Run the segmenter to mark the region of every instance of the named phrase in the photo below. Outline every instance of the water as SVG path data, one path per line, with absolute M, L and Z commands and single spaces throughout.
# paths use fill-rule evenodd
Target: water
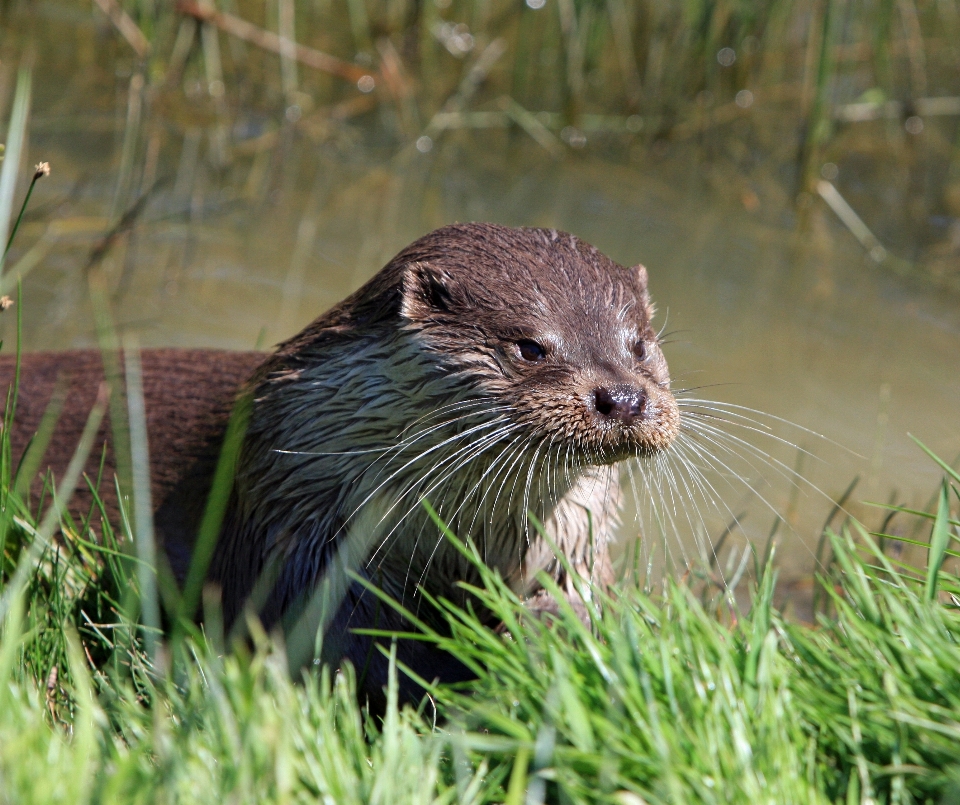
M 623 149 L 587 149 L 558 161 L 522 134 L 487 131 L 444 135 L 427 151 L 391 149 L 378 140 L 376 117 L 340 131 L 303 127 L 241 107 L 232 114 L 229 160 L 216 147 L 216 124 L 175 109 L 155 108 L 137 143 L 159 184 L 130 230 L 119 234 L 99 265 L 109 279 L 117 322 L 147 346 L 267 347 L 293 333 L 366 280 L 407 242 L 444 223 L 469 220 L 555 227 L 573 232 L 624 264 L 645 263 L 661 321 L 673 335 L 666 349 L 677 387 L 704 387 L 696 394 L 766 413 L 755 418 L 772 427 L 773 437 L 742 429 L 738 434 L 767 451 L 773 464 L 729 462 L 741 479 L 713 476 L 719 506 L 689 506 L 696 527 L 717 536 L 733 513 L 748 512 L 742 527 L 726 543 L 739 551 L 746 539 L 763 548 L 776 512 L 789 522 L 779 533 L 779 558 L 788 579 L 809 576 L 820 527 L 834 499 L 859 475 L 850 509 L 876 527 L 883 515 L 858 502 L 889 500 L 922 507 L 941 475 L 911 439 L 910 433 L 950 462 L 960 453 L 960 306 L 957 298 L 900 278 L 872 263 L 827 209 L 812 201 L 800 227 L 775 170 L 755 172 L 748 182 L 689 145 L 639 154 Z M 127 111 L 128 73 L 78 70 L 90 41 L 82 34 L 55 59 L 38 61 L 27 161 L 50 160 L 54 174 L 37 186 L 32 211 L 8 265 L 14 267 L 37 242 L 50 247 L 23 282 L 24 347 L 37 350 L 95 345 L 86 281 L 89 259 L 118 211 L 116 194 Z M 10 313 L 0 322 L 6 344 L 13 343 Z M 804 478 L 797 484 L 787 477 L 795 467 Z M 696 551 L 689 539 L 679 557 Z

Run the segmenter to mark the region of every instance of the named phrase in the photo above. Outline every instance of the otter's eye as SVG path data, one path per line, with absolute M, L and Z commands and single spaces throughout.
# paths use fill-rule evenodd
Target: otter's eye
M 540 362 L 546 358 L 546 350 L 542 345 L 535 341 L 526 339 L 523 339 L 516 342 L 521 356 L 525 361 L 532 362 Z
M 638 361 L 642 361 L 646 359 L 648 353 L 646 345 L 644 341 L 640 340 L 635 343 L 633 349 L 633 353 Z

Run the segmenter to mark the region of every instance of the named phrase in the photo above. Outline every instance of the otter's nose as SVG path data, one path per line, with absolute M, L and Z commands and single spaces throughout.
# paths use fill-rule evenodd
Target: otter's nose
M 629 426 L 642 415 L 647 399 L 645 392 L 640 388 L 625 384 L 620 384 L 609 388 L 601 387 L 596 388 L 593 393 L 594 408 L 601 416 L 617 420 L 623 424 Z

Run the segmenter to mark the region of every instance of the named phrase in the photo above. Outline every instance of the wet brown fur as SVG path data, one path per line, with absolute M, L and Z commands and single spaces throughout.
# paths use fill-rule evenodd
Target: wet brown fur
M 158 502 L 165 500 L 177 486 L 193 477 L 199 485 L 205 483 L 201 467 L 212 466 L 221 436 L 239 387 L 266 358 L 266 353 L 192 349 L 145 349 L 141 355 L 148 433 L 152 500 Z M 56 482 L 64 475 L 104 378 L 103 356 L 96 350 L 23 353 L 15 420 L 10 436 L 15 468 L 57 393 L 62 395 L 62 409 L 40 465 L 41 473 L 30 486 L 34 497 L 40 493 L 48 470 Z M 109 415 L 100 427 L 84 472 L 94 483 L 103 468 L 99 491 L 114 524 L 119 516 L 114 481 L 116 466 L 110 437 Z M 75 492 L 69 509 L 81 519 L 89 515 L 94 501 L 88 486 L 82 481 Z M 0 355 L 0 389 L 5 391 L 12 385 L 16 362 L 14 354 Z M 179 556 L 175 562 L 179 571 L 184 572 L 189 556 Z
M 446 227 L 423 237 L 398 255 L 367 284 L 271 354 L 165 350 L 144 352 L 143 360 L 157 528 L 176 569 L 182 574 L 204 500 L 223 425 L 242 378 L 254 404 L 226 519 L 209 577 L 222 586 L 225 619 L 235 620 L 263 573 L 276 580 L 265 593 L 258 611 L 266 624 L 294 623 L 337 551 L 354 538 L 365 544 L 362 574 L 408 606 L 419 606 L 418 585 L 436 595 L 462 599 L 458 581 L 475 581 L 474 569 L 438 535 L 418 502 L 428 498 L 460 536 L 473 538 L 485 560 L 525 595 L 537 593 L 533 576 L 541 568 L 565 584 L 563 569 L 526 519 L 528 509 L 542 520 L 579 575 L 601 577 L 609 571 L 605 545 L 619 501 L 613 463 L 666 449 L 678 431 L 679 417 L 654 331 L 645 269 L 621 267 L 592 247 L 563 232 L 471 224 Z M 25 357 L 14 454 L 38 421 L 60 367 L 72 367 L 75 374 L 64 415 L 45 463 L 62 473 L 103 373 L 95 353 L 61 353 Z M 378 606 L 369 593 L 352 584 L 333 620 L 330 631 L 341 638 L 334 651 L 364 670 L 362 688 L 375 700 L 386 677 L 386 664 L 367 639 L 349 632 L 355 626 L 406 627 Z M 596 412 L 594 389 L 620 386 L 642 389 L 646 399 L 643 416 L 628 426 Z M 418 642 L 401 650 L 402 660 L 426 676 L 457 676 L 436 653 Z M 544 360 L 526 361 L 517 350 L 523 339 L 536 341 L 546 350 Z M 9 379 L 10 361 L 0 364 L 0 379 Z

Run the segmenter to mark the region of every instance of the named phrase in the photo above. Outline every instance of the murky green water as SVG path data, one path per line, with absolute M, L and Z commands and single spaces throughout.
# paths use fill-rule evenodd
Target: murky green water
M 146 346 L 266 347 L 288 336 L 370 277 L 390 256 L 417 236 L 447 222 L 471 220 L 556 227 L 576 233 L 624 264 L 644 262 L 670 340 L 667 353 L 678 387 L 702 386 L 699 396 L 755 408 L 774 436 L 728 427 L 807 479 L 798 488 L 760 460 L 728 462 L 744 479 L 711 476 L 722 506 L 699 505 L 709 534 L 719 534 L 732 512 L 748 511 L 743 528 L 728 543 L 742 545 L 744 536 L 763 546 L 776 510 L 793 528 L 781 530 L 781 561 L 791 576 L 813 569 L 813 547 L 831 503 L 858 474 L 863 478 L 853 498 L 924 505 L 940 475 L 907 434 L 913 434 L 949 461 L 960 452 L 960 306 L 959 301 L 877 269 L 826 209 L 813 205 L 801 230 L 784 195 L 729 192 L 693 146 L 631 160 L 628 154 L 586 150 L 557 161 L 522 135 L 483 131 L 441 137 L 426 154 L 409 147 L 398 155 L 377 145 L 375 116 L 334 137 L 240 110 L 232 110 L 228 159 L 218 156 L 209 122 L 185 120 L 182 111 L 155 110 L 138 147 L 156 157 L 151 172 L 160 182 L 131 229 L 118 237 L 102 263 L 114 294 L 116 319 Z M 23 283 L 24 344 L 30 350 L 94 345 L 85 266 L 117 213 L 115 195 L 128 107 L 128 73 L 105 70 L 89 52 L 97 38 L 59 13 L 51 24 L 62 41 L 56 58 L 38 59 L 27 163 L 50 160 L 54 173 L 37 188 L 31 214 L 8 266 L 41 256 Z M 11 316 L 1 321 L 5 343 L 11 344 Z M 871 525 L 883 518 L 857 505 Z

